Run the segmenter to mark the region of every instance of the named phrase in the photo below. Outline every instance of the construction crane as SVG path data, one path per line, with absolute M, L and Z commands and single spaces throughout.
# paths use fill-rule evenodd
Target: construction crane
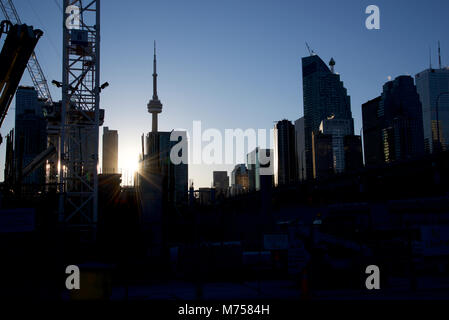
M 306 42 L 305 42 L 307 49 L 309 52 L 310 56 L 312 56 L 316 54 L 310 47 L 308 43 Z
M 24 168 L 20 167 L 19 180 L 31 172 L 56 152 L 58 156 L 57 179 L 60 198 L 59 205 L 59 221 L 65 227 L 78 230 L 87 235 L 95 237 L 98 218 L 98 152 L 99 126 L 103 124 L 104 110 L 100 108 L 100 93 L 109 83 L 100 84 L 100 0 L 64 0 L 62 9 L 63 25 L 63 43 L 62 82 L 52 81 L 56 86 L 62 89 L 62 102 L 53 104 L 45 78 L 34 53 L 31 54 L 32 61 L 28 62 L 28 69 L 38 95 L 53 107 L 55 115 L 50 117 L 47 129 L 49 136 L 49 147 Z M 0 6 L 5 17 L 17 23 L 21 22 L 11 0 L 0 0 Z M 72 15 L 74 20 L 79 22 L 71 25 L 67 22 Z M 13 144 L 13 133 L 8 136 L 9 145 Z
M 59 211 L 59 220 L 65 227 L 74 228 L 90 237 L 95 237 L 97 223 L 98 201 L 98 151 L 99 129 L 104 117 L 104 110 L 100 109 L 100 91 L 106 87 L 107 83 L 100 85 L 100 0 L 63 0 L 63 50 L 62 83 L 55 82 L 62 90 L 61 123 L 59 154 L 59 192 L 60 196 Z M 72 16 L 74 24 L 67 23 Z
M 4 120 L 8 111 L 11 102 L 24 72 L 25 68 L 36 45 L 42 35 L 42 31 L 23 24 L 19 25 L 17 24 L 13 25 L 10 21 L 5 20 L 0 23 L 0 35 L 7 34 L 3 47 L 0 53 L 0 81 L 0 128 Z M 1 144 L 1 135 L 0 142 Z
M 43 99 L 49 105 L 53 103 L 47 82 L 36 56 L 35 52 L 33 51 L 27 65 L 27 68 L 31 78 L 34 86 L 37 91 L 39 98 Z M 15 24 L 21 25 L 22 24 L 14 5 L 12 0 L 0 0 L 0 7 L 6 19 Z

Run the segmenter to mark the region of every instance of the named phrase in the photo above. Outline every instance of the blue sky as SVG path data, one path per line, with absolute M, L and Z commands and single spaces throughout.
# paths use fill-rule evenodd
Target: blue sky
M 130 167 L 132 162 L 136 162 L 140 147 L 140 135 L 151 130 L 151 118 L 145 107 L 152 94 L 152 41 L 157 40 L 158 62 L 158 95 L 164 105 L 159 124 L 161 130 L 180 128 L 191 130 L 193 120 L 201 120 L 203 128 L 243 128 L 273 128 L 274 121 L 286 118 L 293 121 L 303 115 L 301 68 L 300 58 L 308 54 L 305 45 L 306 40 L 326 63 L 332 56 L 351 99 L 357 134 L 361 126 L 361 104 L 379 95 L 388 76 L 394 77 L 404 74 L 414 75 L 429 66 L 429 46 L 432 46 L 432 63 L 437 64 L 437 41 L 441 40 L 443 65 L 449 64 L 449 43 L 447 35 L 449 28 L 449 1 L 422 1 L 337 0 L 327 1 L 225 0 L 183 0 L 129 1 L 103 0 L 101 11 L 101 82 L 108 81 L 111 85 L 102 92 L 101 105 L 106 111 L 105 125 L 119 131 L 119 167 Z M 13 0 L 22 21 L 44 30 L 44 35 L 38 45 L 36 52 L 48 81 L 61 79 L 62 31 L 62 14 L 57 4 L 62 5 L 62 0 Z M 189 167 L 189 174 L 196 187 L 211 185 L 213 170 L 222 169 L 230 170 L 232 166 L 194 166 Z M 365 25 L 365 8 L 372 3 L 379 6 L 381 14 L 381 30 L 366 30 Z M 4 137 L 14 124 L 14 101 L 1 132 Z M 0 169 L 4 166 L 4 143 L 0 148 Z M 53 99 L 60 99 L 60 90 L 51 86 Z M 25 73 L 21 84 L 31 84 L 29 76 Z

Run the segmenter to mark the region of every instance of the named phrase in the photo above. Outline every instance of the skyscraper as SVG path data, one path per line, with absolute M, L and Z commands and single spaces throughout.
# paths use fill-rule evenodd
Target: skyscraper
M 380 165 L 384 163 L 383 147 L 382 132 L 382 122 L 383 118 L 379 117 L 379 113 L 378 113 L 380 106 L 381 96 L 378 97 L 367 102 L 362 105 L 363 136 L 364 141 L 364 145 L 365 167 L 371 167 Z
M 427 69 L 415 75 L 417 91 L 419 95 L 422 106 L 423 116 L 423 125 L 425 149 L 427 153 L 432 153 L 437 148 L 438 142 L 438 135 L 440 140 L 442 150 L 449 150 L 449 67 L 438 69 Z M 437 99 L 438 101 L 438 121 L 437 118 Z
M 395 161 L 410 159 L 422 155 L 424 151 L 423 122 L 422 107 L 412 76 L 398 76 L 395 80 L 384 83 L 382 97 L 379 105 L 378 116 L 384 119 L 382 129 L 382 136 L 385 162 L 389 163 Z
M 15 148 L 14 159 L 17 178 L 21 175 L 22 169 L 33 161 L 35 157 L 47 148 L 47 125 L 42 108 L 43 103 L 38 100 L 38 96 L 36 90 L 32 87 L 26 87 L 20 86 L 16 93 L 15 135 Z M 39 185 L 45 183 L 45 168 L 42 166 L 36 169 L 21 181 L 25 184 L 30 184 Z
M 297 181 L 297 166 L 295 142 L 295 126 L 288 120 L 284 120 L 276 122 L 274 130 L 274 140 L 275 148 L 274 163 L 275 185 L 283 185 L 292 184 Z
M 305 137 L 304 116 L 295 121 L 295 134 L 296 156 L 297 161 L 298 179 L 302 181 L 307 179 L 306 170 L 305 141 Z
M 362 110 L 366 166 L 375 166 L 384 163 L 388 163 L 410 159 L 423 155 L 424 151 L 424 144 L 422 110 L 421 103 L 412 77 L 408 76 L 399 76 L 395 80 L 386 82 L 383 87 L 382 95 L 362 105 Z
M 117 130 L 111 130 L 107 127 L 103 127 L 103 151 L 102 155 L 103 159 L 102 164 L 102 174 L 113 174 L 118 173 L 118 134 Z
M 318 133 L 321 122 L 331 116 L 337 119 L 348 120 L 351 122 L 351 130 L 350 134 L 353 134 L 354 128 L 350 102 L 350 98 L 342 82 L 339 75 L 333 72 L 335 61 L 332 59 L 330 63 L 332 70 L 326 65 L 318 55 L 313 54 L 310 56 L 302 58 L 303 95 L 304 107 L 305 152 L 306 164 L 306 176 L 312 178 L 313 174 L 312 133 Z
M 175 164 L 171 156 L 174 147 L 179 144 L 185 143 L 183 148 L 178 151 L 178 157 L 188 159 L 187 148 L 187 136 L 186 131 L 158 132 L 149 132 L 145 138 L 144 156 L 143 165 L 144 177 L 151 182 L 160 180 L 159 185 L 153 185 L 152 188 L 157 188 L 162 190 L 164 201 L 180 204 L 187 202 L 188 178 L 188 164 L 185 162 Z M 171 141 L 171 135 L 179 137 L 177 141 Z

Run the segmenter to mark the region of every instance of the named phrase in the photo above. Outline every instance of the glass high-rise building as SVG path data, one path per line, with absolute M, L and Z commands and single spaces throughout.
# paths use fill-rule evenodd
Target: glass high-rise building
M 416 86 L 422 106 L 423 118 L 424 138 L 425 148 L 426 152 L 431 153 L 435 150 L 438 142 L 438 126 L 439 128 L 439 133 L 442 150 L 449 150 L 449 67 L 442 69 L 428 69 L 421 72 L 415 76 Z M 439 125 L 437 125 L 437 101 L 439 95 L 438 108 L 438 119 Z
M 364 134 L 365 161 L 367 166 L 376 166 L 397 161 L 401 161 L 418 157 L 424 154 L 423 115 L 420 99 L 412 77 L 408 76 L 400 76 L 395 79 L 384 84 L 381 96 L 369 101 L 362 105 L 363 128 Z
M 408 76 L 399 76 L 393 80 L 384 84 L 378 111 L 378 117 L 384 120 L 383 121 L 381 136 L 383 142 L 384 158 L 386 163 L 403 160 L 411 159 L 419 156 L 424 153 L 424 146 L 422 108 L 418 94 L 412 77 Z
M 335 63 L 332 58 L 329 68 L 317 54 L 302 58 L 303 97 L 304 107 L 305 154 L 306 162 L 306 176 L 312 178 L 313 174 L 312 133 L 318 133 L 321 122 L 331 116 L 337 119 L 341 119 L 350 121 L 350 134 L 354 134 L 354 125 L 352 116 L 350 98 L 345 87 L 340 79 L 340 75 L 336 74 L 333 70 Z
M 47 147 L 47 123 L 45 119 L 42 107 L 43 103 L 38 98 L 37 91 L 32 87 L 26 87 L 20 86 L 16 93 L 15 131 L 15 167 L 19 176 L 22 169 L 33 161 L 37 155 L 44 151 Z M 23 184 L 41 185 L 45 183 L 45 166 L 40 166 L 23 179 Z

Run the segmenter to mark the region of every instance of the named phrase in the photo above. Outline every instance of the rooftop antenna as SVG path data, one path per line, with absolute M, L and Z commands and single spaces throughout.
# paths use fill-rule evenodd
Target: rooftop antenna
M 438 43 L 438 49 L 439 65 L 439 69 L 443 68 L 442 67 L 441 58 L 440 41 L 439 40 Z
M 311 56 L 315 55 L 315 52 L 312 50 L 307 42 L 305 42 L 305 43 L 310 55 Z
M 432 65 L 431 54 L 431 48 L 429 45 L 429 65 L 430 69 L 432 69 Z

